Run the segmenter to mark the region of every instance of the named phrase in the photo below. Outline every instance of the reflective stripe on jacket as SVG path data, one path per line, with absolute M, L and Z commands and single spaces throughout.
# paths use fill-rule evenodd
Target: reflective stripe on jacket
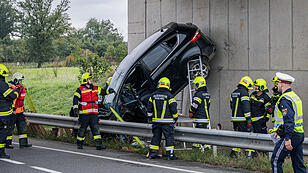
M 149 118 L 152 118 L 153 123 L 173 123 L 174 119 L 179 117 L 178 116 L 177 109 L 177 105 L 176 101 L 173 96 L 169 91 L 168 89 L 163 88 L 159 88 L 150 96 L 147 107 L 147 113 Z
M 192 121 L 195 123 L 209 123 L 210 119 L 209 109 L 210 105 L 210 95 L 207 91 L 207 88 L 205 87 L 200 87 L 197 92 L 194 94 L 191 106 L 190 107 L 190 111 L 191 113 L 192 111 L 194 120 Z
M 98 95 L 100 94 L 101 90 L 99 87 L 95 86 L 92 87 L 94 88 L 88 88 L 84 85 L 82 85 L 78 88 L 80 91 L 80 93 L 78 93 L 80 96 L 80 107 L 79 114 L 98 114 Z M 76 92 L 75 95 L 77 95 Z
M 270 97 L 264 92 L 259 96 L 257 95 L 257 91 L 256 91 L 252 93 L 250 97 L 251 113 L 251 118 L 253 122 L 256 122 L 262 119 L 263 118 L 268 117 L 265 109 L 265 105 L 270 101 Z
M 249 99 L 248 89 L 246 88 L 242 85 L 238 85 L 238 88 L 231 94 L 230 105 L 232 111 L 231 120 L 232 122 L 237 121 L 247 121 L 251 120 L 250 97 Z
M 26 94 L 25 89 L 23 85 L 12 85 L 10 86 L 13 90 L 14 89 L 18 87 L 21 87 L 22 89 L 20 94 L 18 98 L 13 101 L 13 106 L 12 104 L 13 109 L 16 113 L 20 113 L 24 112 L 24 101 Z

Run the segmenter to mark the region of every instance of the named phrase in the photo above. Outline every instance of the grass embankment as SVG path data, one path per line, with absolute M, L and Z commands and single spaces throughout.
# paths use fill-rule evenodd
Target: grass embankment
M 77 87 L 80 85 L 78 80 L 79 70 L 78 68 L 41 68 L 39 69 L 22 69 L 20 72 L 25 75 L 24 85 L 26 86 L 36 108 L 38 113 L 59 114 L 63 113 L 68 116 L 72 103 L 73 94 Z
M 63 114 L 68 115 L 72 105 L 73 95 L 75 91 L 80 84 L 78 77 L 80 74 L 78 67 L 69 67 L 47 68 L 24 68 L 13 66 L 9 68 L 11 75 L 16 72 L 24 73 L 25 79 L 23 82 L 32 98 L 34 104 L 36 108 L 38 113 L 57 114 Z M 103 80 L 99 83 L 94 84 L 103 87 L 105 80 Z M 11 80 L 11 76 L 9 76 L 7 81 Z M 26 110 L 28 108 L 27 103 L 25 106 Z

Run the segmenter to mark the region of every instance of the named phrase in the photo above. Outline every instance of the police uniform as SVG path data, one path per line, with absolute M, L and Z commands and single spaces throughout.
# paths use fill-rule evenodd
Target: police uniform
M 267 132 L 267 128 L 266 123 L 269 119 L 270 118 L 265 109 L 265 105 L 270 101 L 270 97 L 264 92 L 259 96 L 256 94 L 259 92 L 255 91 L 251 94 L 250 98 L 252 123 L 253 127 L 253 131 L 256 133 L 262 133 L 266 134 Z
M 11 89 L 7 83 L 5 81 L 5 76 L 7 76 L 7 71 L 6 67 L 2 64 L 0 64 L 0 158 L 9 158 L 9 156 L 5 154 L 5 143 L 8 132 L 9 120 L 9 116 L 11 116 L 13 112 L 12 105 L 13 100 L 14 100 L 19 96 L 20 90 L 19 88 L 15 89 L 16 90 Z
M 147 107 L 147 112 L 150 124 L 152 122 L 152 131 L 153 135 L 150 146 L 150 153 L 149 158 L 153 159 L 158 157 L 158 152 L 161 140 L 162 134 L 163 133 L 166 140 L 166 152 L 168 160 L 175 160 L 174 149 L 174 122 L 176 122 L 178 118 L 177 107 L 176 101 L 173 96 L 170 92 L 168 88 L 163 88 L 159 88 L 150 96 Z
M 233 122 L 233 127 L 234 131 L 249 132 L 250 132 L 254 129 L 252 129 L 251 114 L 250 103 L 250 99 L 248 91 L 250 89 L 252 89 L 252 85 L 253 83 L 250 77 L 246 76 L 241 79 L 241 80 L 238 85 L 236 90 L 232 92 L 230 101 L 231 113 L 231 122 Z M 236 157 L 239 152 L 240 152 L 240 148 L 232 148 L 232 150 L 230 154 L 230 157 Z M 255 151 L 254 150 L 246 149 L 246 151 L 250 153 Z
M 33 146 L 30 144 L 28 144 L 27 131 L 27 125 L 25 120 L 24 111 L 24 100 L 26 95 L 24 86 L 19 84 L 15 85 L 14 84 L 10 86 L 12 89 L 17 88 L 21 88 L 21 92 L 18 98 L 13 101 L 13 111 L 16 112 L 12 114 L 10 121 L 10 126 L 9 133 L 7 137 L 6 146 L 6 148 L 13 148 L 12 145 L 12 135 L 15 125 L 16 124 L 19 141 L 19 144 L 20 148 L 29 147 Z
M 276 143 L 272 156 L 271 160 L 272 170 L 275 173 L 283 173 L 282 165 L 286 157 L 290 154 L 294 171 L 297 172 L 306 173 L 307 171 L 304 164 L 303 155 L 303 149 L 302 144 L 304 140 L 303 117 L 302 102 L 298 95 L 289 88 L 283 93 L 277 102 L 274 113 L 275 117 L 274 128 L 273 130 L 279 135 L 281 139 Z M 275 73 L 281 83 L 290 83 L 294 82 L 294 78 L 286 74 L 280 73 Z M 291 144 L 293 148 L 291 151 L 287 149 L 285 145 L 285 141 L 289 141 L 287 140 L 291 139 Z
M 207 90 L 207 87 L 205 86 L 200 88 L 199 88 L 195 94 L 194 94 L 192 102 L 190 109 L 190 112 L 193 113 L 193 122 L 195 123 L 195 127 L 198 128 L 203 128 L 208 129 L 208 125 L 210 120 L 209 107 L 210 109 L 210 95 Z M 199 148 L 201 144 L 195 143 L 193 143 L 193 147 L 195 147 Z M 210 148 L 210 145 L 204 144 L 203 145 L 204 149 L 206 149 Z
M 92 77 L 92 75 L 88 73 L 84 73 L 82 77 L 82 84 L 81 86 L 77 88 L 76 92 L 74 94 L 73 103 L 73 107 L 75 114 L 79 114 L 79 119 L 80 127 L 78 131 L 77 138 L 77 148 L 82 150 L 86 132 L 88 126 L 90 126 L 91 131 L 95 141 L 97 151 L 98 150 L 107 148 L 102 143 L 102 138 L 100 134 L 99 126 L 98 121 L 98 101 L 99 95 L 104 95 L 109 94 L 109 90 L 103 90 L 99 87 L 95 86 L 91 84 L 87 84 L 87 80 Z

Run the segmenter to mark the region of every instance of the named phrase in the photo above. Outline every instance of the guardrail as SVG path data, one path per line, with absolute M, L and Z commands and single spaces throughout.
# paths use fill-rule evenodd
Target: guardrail
M 176 141 L 189 142 L 204 143 L 214 145 L 230 147 L 247 148 L 259 150 L 264 151 L 273 151 L 274 145 L 269 134 L 263 134 L 240 132 L 222 130 L 210 129 L 202 129 L 186 127 L 177 127 L 176 125 L 174 137 Z M 99 120 L 100 127 L 100 131 L 106 133 L 127 135 L 145 137 L 152 137 L 151 125 L 142 123 L 123 122 L 106 120 Z M 78 118 L 74 117 L 70 117 L 54 115 L 33 113 L 24 113 L 28 119 L 30 123 L 34 124 L 47 125 L 66 128 L 70 128 L 79 129 Z M 304 155 L 308 155 L 308 138 L 305 138 L 303 145 Z

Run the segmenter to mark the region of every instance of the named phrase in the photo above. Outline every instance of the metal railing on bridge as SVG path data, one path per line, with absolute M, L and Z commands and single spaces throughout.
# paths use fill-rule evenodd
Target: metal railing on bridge
M 186 127 L 180 127 L 176 126 L 174 136 L 175 140 L 185 142 L 200 143 L 204 143 L 208 144 L 228 147 L 247 148 L 264 151 L 273 151 L 274 145 L 269 134 L 263 134 L 240 132 L 222 130 L 210 129 L 202 129 Z M 145 137 L 152 137 L 151 124 L 124 122 L 105 120 L 99 120 L 100 127 L 100 131 L 104 133 L 127 135 Z M 33 113 L 24 113 L 28 119 L 30 123 L 34 124 L 47 125 L 65 128 L 69 128 L 78 129 L 79 127 L 78 118 L 74 117 L 70 117 L 54 115 Z M 305 138 L 303 145 L 304 155 L 308 155 L 308 138 Z

